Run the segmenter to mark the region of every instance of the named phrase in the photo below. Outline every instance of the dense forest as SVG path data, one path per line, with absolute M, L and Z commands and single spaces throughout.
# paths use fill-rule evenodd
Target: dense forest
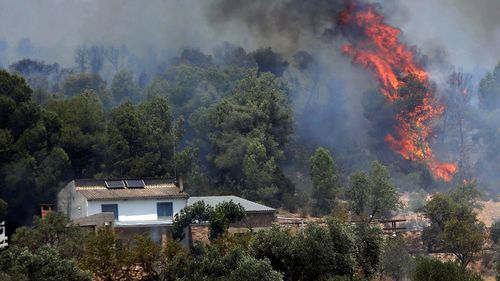
M 383 137 L 394 121 L 394 111 L 374 89 L 364 95 L 363 110 L 369 124 L 367 147 L 361 147 L 358 142 L 339 141 L 340 145 L 316 149 L 321 145 L 320 141 L 308 137 L 309 131 L 302 128 L 301 122 L 312 122 L 301 116 L 307 109 L 299 107 L 303 87 L 296 78 L 283 75 L 286 69 L 305 80 L 312 60 L 311 55 L 301 51 L 291 64 L 281 55 L 268 48 L 247 53 L 243 48 L 224 43 L 210 56 L 196 49 L 184 49 L 179 56 L 160 64 L 157 74 L 149 76 L 143 72 L 139 76 L 125 68 L 115 70 L 109 83 L 99 74 L 105 64 L 113 65 L 115 48 L 93 47 L 75 50 L 75 67 L 68 69 L 32 59 L 24 59 L 14 63 L 1 73 L 2 85 L 2 171 L 0 196 L 8 203 L 8 221 L 15 226 L 29 224 L 40 203 L 53 203 L 57 193 L 64 184 L 74 178 L 151 177 L 185 177 L 188 192 L 193 195 L 234 194 L 273 206 L 313 213 L 327 208 L 328 202 L 342 197 L 341 190 L 350 184 L 347 176 L 367 169 L 375 158 L 388 167 L 399 191 L 440 190 L 449 185 L 434 178 L 423 165 L 402 159 L 384 143 Z M 460 91 L 472 87 L 470 77 L 462 73 L 450 73 L 448 95 L 443 97 L 450 104 L 436 130 L 441 134 L 435 142 L 449 157 L 458 161 L 460 168 L 454 180 L 454 184 L 479 180 L 479 188 L 487 194 L 494 191 L 494 186 L 489 187 L 495 170 L 496 153 L 495 106 L 500 100 L 500 65 L 481 79 L 477 96 L 479 105 L 472 104 L 470 95 L 455 95 Z M 344 112 L 331 111 L 333 127 Z

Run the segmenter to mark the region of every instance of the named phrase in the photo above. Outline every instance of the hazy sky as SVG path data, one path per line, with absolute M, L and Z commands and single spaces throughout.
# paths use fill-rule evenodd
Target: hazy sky
M 37 55 L 47 60 L 71 62 L 75 46 L 83 42 L 100 42 L 107 43 L 124 42 L 138 53 L 150 49 L 174 52 L 184 46 L 191 46 L 210 51 L 215 45 L 225 40 L 240 44 L 249 49 L 273 44 L 280 49 L 279 42 L 266 42 L 257 38 L 241 25 L 229 22 L 225 25 L 212 26 L 208 22 L 206 14 L 207 7 L 217 0 L 68 0 L 0 0 L 0 38 L 6 40 L 9 46 L 9 55 L 14 59 L 14 51 L 19 39 L 29 37 L 34 45 L 38 46 Z M 500 59 L 500 19 L 497 15 L 500 10 L 500 0 L 481 0 L 477 1 L 459 0 L 379 0 L 382 4 L 383 11 L 391 15 L 388 20 L 402 29 L 408 43 L 416 46 L 424 52 L 432 53 L 434 48 L 444 48 L 453 64 L 466 70 L 473 70 L 479 67 L 490 68 Z

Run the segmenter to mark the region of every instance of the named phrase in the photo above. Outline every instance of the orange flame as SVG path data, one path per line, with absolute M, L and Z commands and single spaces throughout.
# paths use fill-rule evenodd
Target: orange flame
M 343 45 L 343 52 L 353 58 L 353 63 L 362 65 L 373 70 L 380 85 L 380 91 L 392 103 L 402 99 L 399 90 L 405 82 L 400 79 L 401 75 L 411 75 L 417 79 L 429 89 L 428 73 L 415 62 L 412 52 L 402 43 L 398 39 L 401 30 L 384 23 L 384 17 L 377 13 L 374 6 L 370 5 L 359 7 L 355 4 L 350 4 L 339 16 L 339 25 L 354 27 L 363 33 L 362 40 L 356 42 L 356 46 L 349 44 Z M 407 113 L 402 111 L 395 116 L 398 122 L 395 128 L 396 138 L 393 134 L 389 134 L 384 138 L 390 147 L 405 159 L 422 163 L 431 170 L 435 177 L 449 182 L 458 168 L 455 163 L 438 163 L 429 145 L 428 139 L 432 131 L 428 124 L 430 120 L 442 114 L 444 110 L 444 105 L 433 105 L 434 97 L 433 93 L 427 90 L 420 103 Z

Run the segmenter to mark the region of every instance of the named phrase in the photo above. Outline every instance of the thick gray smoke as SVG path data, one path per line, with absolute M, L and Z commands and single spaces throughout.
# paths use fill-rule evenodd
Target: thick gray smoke
M 187 46 L 201 49 L 204 53 L 211 53 L 215 47 L 225 41 L 241 46 L 249 52 L 256 49 L 269 47 L 281 54 L 291 64 L 283 75 L 295 90 L 293 97 L 298 129 L 302 136 L 325 146 L 338 147 L 353 143 L 365 147 L 367 126 L 362 104 L 363 93 L 376 85 L 369 71 L 351 65 L 349 58 L 342 55 L 340 50 L 343 40 L 336 32 L 336 16 L 348 0 L 151 0 L 147 1 L 125 0 L 21 0 L 17 1 L 0 0 L 0 65 L 5 67 L 24 57 L 58 63 L 65 67 L 74 67 L 74 50 L 81 45 L 125 45 L 135 57 L 135 64 L 154 64 L 179 54 L 179 50 Z M 500 60 L 500 20 L 497 15 L 500 5 L 498 0 L 471 1 L 467 0 L 374 0 L 389 23 L 402 29 L 402 40 L 419 51 L 419 58 L 431 72 L 434 81 L 441 83 L 453 68 L 472 73 L 475 81 Z M 305 52 L 309 53 L 307 68 L 299 58 Z
M 125 44 L 138 53 L 146 53 L 154 49 L 160 56 L 163 51 L 176 51 L 183 46 L 190 46 L 209 51 L 222 41 L 228 41 L 250 49 L 270 46 L 279 51 L 291 53 L 304 46 L 316 45 L 316 38 L 328 38 L 335 26 L 334 16 L 344 1 L 338 0 L 316 0 L 310 1 L 288 0 L 265 1 L 221 0 L 166 0 L 137 1 L 131 0 L 50 0 L 46 1 L 28 0 L 13 1 L 0 0 L 0 38 L 7 43 L 7 61 L 4 65 L 22 57 L 25 50 L 43 60 L 72 63 L 74 48 L 86 42 Z M 410 45 L 415 45 L 425 53 L 437 48 L 445 49 L 454 65 L 468 71 L 492 67 L 500 57 L 500 33 L 498 13 L 500 2 L 496 0 L 471 1 L 465 0 L 378 0 L 390 23 L 401 28 Z M 0 53 L 5 48 L 0 43 Z

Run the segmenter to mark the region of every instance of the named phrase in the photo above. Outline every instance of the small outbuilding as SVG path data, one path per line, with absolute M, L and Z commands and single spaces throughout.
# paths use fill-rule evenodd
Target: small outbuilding
M 204 201 L 204 203 L 213 207 L 223 202 L 229 202 L 231 201 L 242 206 L 246 213 L 246 218 L 242 221 L 232 224 L 230 228 L 249 228 L 253 230 L 270 227 L 276 219 L 276 210 L 270 207 L 251 201 L 245 199 L 237 196 L 230 195 L 228 196 L 193 196 L 188 199 L 187 205 L 189 206 L 199 201 Z

